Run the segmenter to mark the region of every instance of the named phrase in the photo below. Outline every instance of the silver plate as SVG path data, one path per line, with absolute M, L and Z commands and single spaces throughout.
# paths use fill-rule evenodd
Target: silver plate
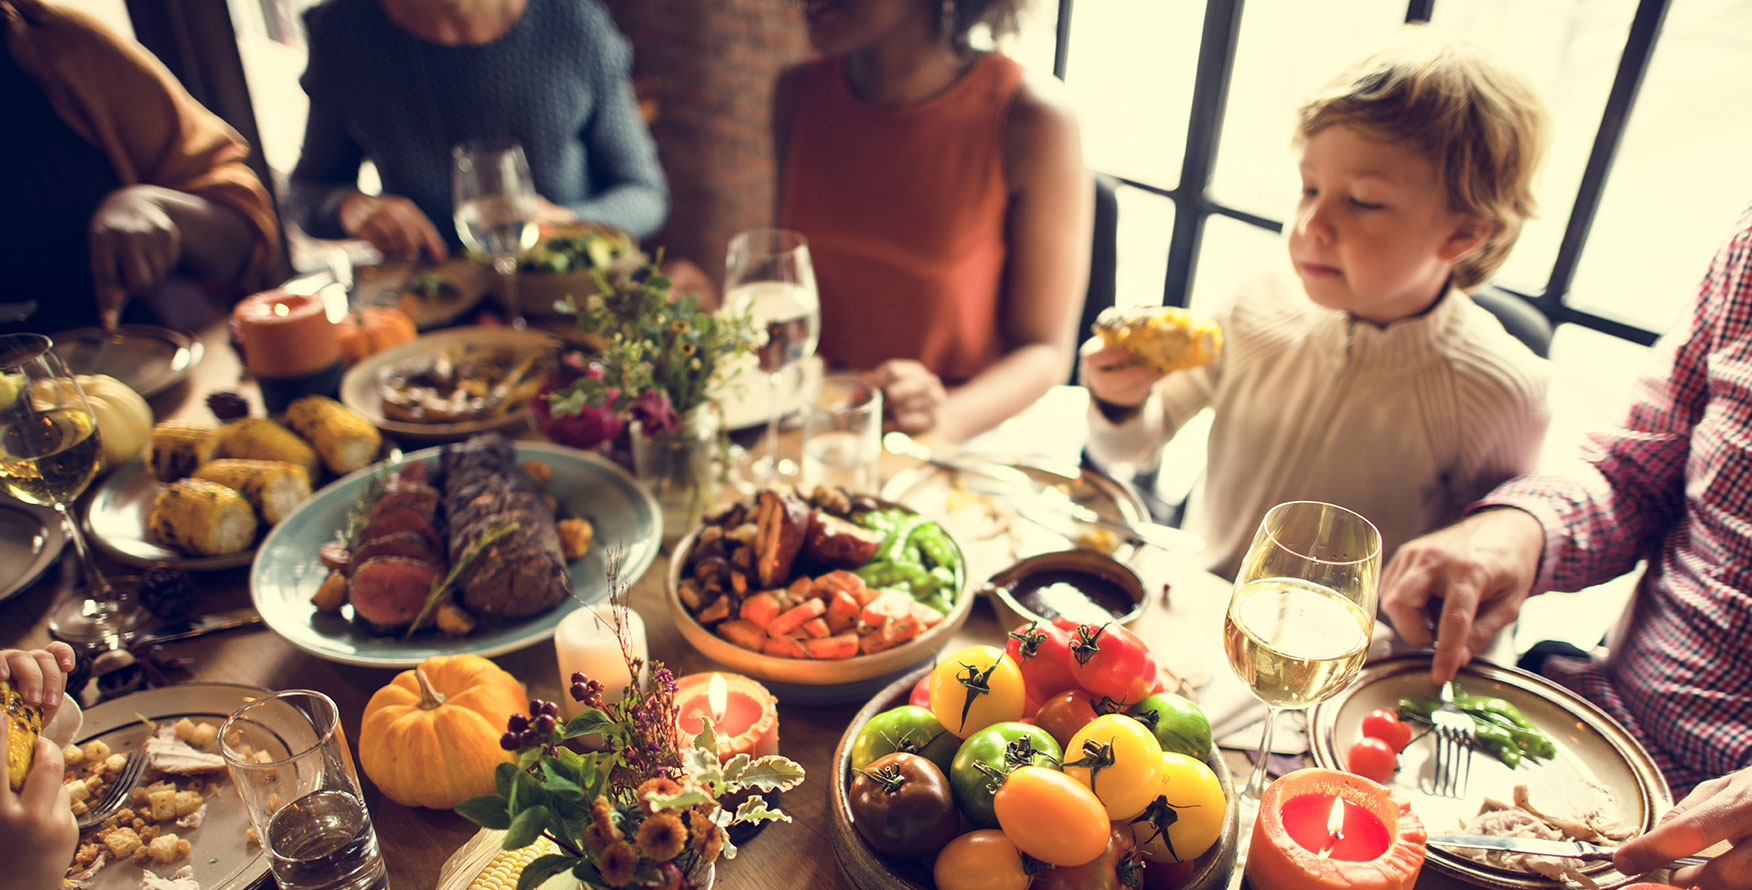
M 461 441 L 475 434 L 497 430 L 511 432 L 529 422 L 533 412 L 527 401 L 502 415 L 463 421 L 422 423 L 389 419 L 385 413 L 378 383 L 380 373 L 395 366 L 428 358 L 446 350 L 456 350 L 468 345 L 516 349 L 520 355 L 527 351 L 558 351 L 562 343 L 557 337 L 535 330 L 517 330 L 505 327 L 465 327 L 424 335 L 412 341 L 368 357 L 349 369 L 340 385 L 339 400 L 382 430 L 405 439 L 433 442 Z
M 56 352 L 74 374 L 102 374 L 116 378 L 146 398 L 151 398 L 185 379 L 202 358 L 203 346 L 188 334 L 163 327 L 148 325 L 122 325 L 112 333 L 93 327 L 74 329 L 52 335 Z
M 65 543 L 64 526 L 51 508 L 37 507 L 10 500 L 0 501 L 0 601 L 29 587 L 58 560 Z

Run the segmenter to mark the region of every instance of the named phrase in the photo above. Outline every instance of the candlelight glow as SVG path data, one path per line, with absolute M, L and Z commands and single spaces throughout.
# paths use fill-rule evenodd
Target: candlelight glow
M 721 722 L 727 707 L 728 692 L 726 683 L 721 675 L 714 673 L 711 678 L 708 690 L 708 701 L 712 710 L 714 723 Z
M 1317 854 L 1320 859 L 1325 859 L 1329 857 L 1338 843 L 1344 838 L 1344 801 L 1342 797 L 1335 797 L 1331 808 L 1327 826 L 1328 837 Z
M 273 311 L 276 316 L 285 317 L 289 315 L 289 309 L 287 305 L 283 303 L 275 303 L 273 306 Z

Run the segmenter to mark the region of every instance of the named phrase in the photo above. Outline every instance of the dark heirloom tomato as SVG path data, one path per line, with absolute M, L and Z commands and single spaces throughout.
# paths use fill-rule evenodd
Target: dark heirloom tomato
M 941 771 L 928 759 L 913 754 L 893 753 L 878 759 L 864 770 L 854 772 L 848 796 L 854 827 L 870 846 L 885 854 L 905 858 L 928 856 L 940 849 L 954 838 L 959 828 L 959 820 L 948 782 Z
M 973 734 L 962 744 L 955 754 L 950 775 L 954 798 L 969 822 L 979 827 L 996 827 L 998 823 L 993 811 L 993 786 L 997 783 L 996 775 L 1007 773 L 1018 766 L 1029 764 L 1057 769 L 1062 753 L 1061 746 L 1042 728 L 1018 722 L 1007 722 L 994 725 Z
M 1111 831 L 1106 849 L 1095 860 L 1080 866 L 1062 866 L 1046 869 L 1036 876 L 1030 890 L 1117 890 L 1122 886 L 1136 886 L 1136 884 L 1122 884 L 1120 872 L 1123 863 L 1129 858 L 1133 860 L 1127 867 L 1137 881 L 1142 879 L 1142 861 L 1130 856 L 1133 844 L 1132 834 L 1128 827 L 1116 827 Z
M 947 731 L 928 709 L 908 705 L 891 709 L 873 717 L 855 739 L 851 753 L 851 765 L 854 770 L 862 769 L 886 754 L 897 752 L 919 754 L 928 758 L 947 774 L 960 743 L 959 739 Z
M 1057 693 L 1077 687 L 1076 680 L 1071 671 L 1070 632 L 1053 624 L 1035 621 L 1019 626 L 1009 634 L 1006 652 L 1020 667 L 1029 698 L 1041 703 Z
M 1081 624 L 1072 632 L 1071 653 L 1071 668 L 1078 685 L 1098 698 L 1103 696 L 1126 705 L 1140 701 L 1153 689 L 1158 677 L 1158 666 L 1146 643 L 1126 628 L 1110 623 L 1102 625 Z
M 1056 695 L 1043 702 L 1035 717 L 1035 723 L 1050 733 L 1061 746 L 1068 744 L 1078 731 L 1097 716 L 1091 694 L 1081 690 L 1067 690 Z

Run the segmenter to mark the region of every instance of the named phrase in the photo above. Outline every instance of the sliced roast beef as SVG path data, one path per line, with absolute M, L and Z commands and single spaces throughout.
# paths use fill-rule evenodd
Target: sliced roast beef
M 356 547 L 360 547 L 376 539 L 400 532 L 413 532 L 428 537 L 435 550 L 442 550 L 443 537 L 433 515 L 409 507 L 393 510 L 372 519 L 360 534 Z
M 436 488 L 422 484 L 406 486 L 385 490 L 371 508 L 368 515 L 367 523 L 389 512 L 399 509 L 413 509 L 431 516 L 435 516 L 439 506 L 440 494 Z
M 355 614 L 377 630 L 389 630 L 406 627 L 418 616 L 432 588 L 442 577 L 438 569 L 429 563 L 397 556 L 380 556 L 357 564 L 350 577 L 348 595 Z
M 500 434 L 487 434 L 450 447 L 443 453 L 441 470 L 444 480 L 443 508 L 450 561 L 456 562 L 490 531 L 504 522 L 517 522 L 518 529 L 488 545 L 458 580 L 458 597 L 466 609 L 483 619 L 528 617 L 554 607 L 570 590 L 570 581 L 560 547 L 552 509 L 541 490 L 519 470 L 510 441 Z
M 436 567 L 448 567 L 443 548 L 423 533 L 414 531 L 399 531 L 369 539 L 357 547 L 352 554 L 352 564 L 361 565 L 373 558 L 383 556 L 393 556 L 417 560 Z

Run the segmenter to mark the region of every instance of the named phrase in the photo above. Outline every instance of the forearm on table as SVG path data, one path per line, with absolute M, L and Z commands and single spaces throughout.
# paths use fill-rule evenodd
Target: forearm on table
M 192 278 L 209 281 L 230 281 L 242 273 L 255 246 L 255 231 L 241 212 L 227 204 L 184 192 L 156 186 L 138 186 L 150 191 L 153 198 L 177 226 L 181 236 L 180 267 Z
M 666 219 L 668 207 L 667 192 L 662 186 L 644 182 L 627 182 L 615 186 L 584 201 L 566 205 L 580 220 L 607 225 L 625 232 L 636 240 L 641 240 L 656 232 Z
M 934 432 L 953 441 L 961 441 L 993 427 L 1032 404 L 1068 374 L 1068 358 L 1063 351 L 1045 343 L 1033 343 L 1015 349 L 960 386 L 949 391 Z

